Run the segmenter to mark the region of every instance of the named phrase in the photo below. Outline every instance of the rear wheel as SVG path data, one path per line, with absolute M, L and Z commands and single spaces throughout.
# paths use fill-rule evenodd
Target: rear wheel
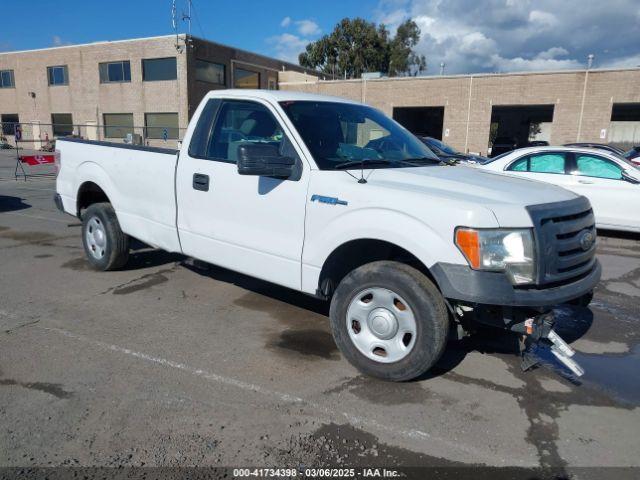
M 118 269 L 125 265 L 129 256 L 129 237 L 121 231 L 113 206 L 108 203 L 97 203 L 89 206 L 82 216 L 83 227 L 82 232 L 83 244 L 87 260 L 94 269 L 105 271 Z
M 410 266 L 396 262 L 380 261 L 361 266 L 350 273 L 342 280 L 333 297 L 330 310 L 332 330 L 335 340 L 341 352 L 354 366 L 367 375 L 391 381 L 404 381 L 412 379 L 426 372 L 437 362 L 445 348 L 448 331 L 448 314 L 443 297 L 431 281 L 423 274 Z

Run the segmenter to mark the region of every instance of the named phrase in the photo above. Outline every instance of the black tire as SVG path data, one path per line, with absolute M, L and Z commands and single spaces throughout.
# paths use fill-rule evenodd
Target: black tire
M 333 335 L 338 348 L 348 361 L 364 374 L 389 381 L 407 381 L 420 376 L 429 370 L 440 358 L 446 345 L 449 331 L 449 317 L 444 299 L 434 284 L 424 274 L 412 267 L 401 263 L 389 261 L 377 261 L 362 266 L 352 271 L 341 281 L 332 298 L 330 309 L 330 317 Z M 414 315 L 416 327 L 416 337 L 412 348 L 404 358 L 392 363 L 381 363 L 367 357 L 356 347 L 349 334 L 347 320 L 347 311 L 352 300 L 367 288 L 384 288 L 399 295 L 408 303 Z
M 82 237 L 85 253 L 88 261 L 92 268 L 102 271 L 116 270 L 122 267 L 127 263 L 129 256 L 129 237 L 121 230 L 114 210 L 110 203 L 95 203 L 88 207 L 82 216 Z M 91 232 L 95 224 L 103 229 L 105 242 L 99 252 L 94 254 L 97 246 L 89 244 L 87 232 Z

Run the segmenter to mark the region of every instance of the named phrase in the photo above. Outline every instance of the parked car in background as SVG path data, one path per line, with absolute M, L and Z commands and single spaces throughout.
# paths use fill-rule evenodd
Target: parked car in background
M 640 166 L 640 146 L 635 146 L 623 154 L 623 157 L 634 164 L 638 166 Z
M 504 137 L 496 137 L 492 145 L 491 150 L 489 157 L 495 157 L 504 153 L 514 150 L 519 147 L 516 138 L 510 137 L 502 136 Z
M 625 152 L 621 149 L 617 147 L 611 145 L 599 143 L 585 142 L 581 143 L 573 143 L 565 144 L 564 146 L 568 147 L 589 148 L 593 148 L 610 152 L 622 156 Z
M 548 146 L 549 144 L 549 142 L 544 140 L 531 140 L 533 141 L 529 141 L 527 145 L 529 147 L 533 147 Z
M 487 170 L 558 185 L 586 197 L 590 200 L 595 215 L 597 228 L 640 232 L 640 170 L 616 154 L 591 148 L 563 147 L 534 147 L 520 149 L 504 155 L 479 167 Z
M 438 158 L 444 161 L 449 161 L 453 160 L 468 163 L 483 163 L 489 160 L 489 158 L 478 155 L 461 153 L 457 151 L 452 147 L 439 140 L 432 137 L 418 137 Z

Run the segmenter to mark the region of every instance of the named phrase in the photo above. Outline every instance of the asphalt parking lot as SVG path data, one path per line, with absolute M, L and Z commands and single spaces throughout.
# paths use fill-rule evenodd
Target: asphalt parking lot
M 569 472 L 583 466 L 640 466 L 637 436 L 640 429 L 640 324 L 640 237 L 600 235 L 599 256 L 605 272 L 590 309 L 565 307 L 559 311 L 561 333 L 570 341 L 587 373 L 580 383 L 573 383 L 547 367 L 523 374 L 511 338 L 490 331 L 450 346 L 430 378 L 403 384 L 388 384 L 361 376 L 338 353 L 328 328 L 327 305 L 298 293 L 218 268 L 196 264 L 184 257 L 139 246 L 124 271 L 100 273 L 89 270 L 82 251 L 79 220 L 56 211 L 52 201 L 53 179 L 13 180 L 12 152 L 0 152 L 0 466 L 98 465 L 103 466 L 164 466 L 209 465 L 240 466 L 402 465 L 451 466 L 471 465 L 553 467 Z

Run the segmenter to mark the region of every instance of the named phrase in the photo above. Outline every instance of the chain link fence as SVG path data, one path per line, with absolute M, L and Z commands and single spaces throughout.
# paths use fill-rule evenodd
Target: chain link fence
M 103 141 L 157 147 L 178 148 L 184 135 L 186 128 L 159 125 L 149 126 L 118 125 L 82 124 L 21 123 L 5 122 L 0 125 L 0 142 L 6 147 L 30 149 L 41 151 L 52 151 L 55 147 L 56 138 L 68 137 L 99 141 Z

